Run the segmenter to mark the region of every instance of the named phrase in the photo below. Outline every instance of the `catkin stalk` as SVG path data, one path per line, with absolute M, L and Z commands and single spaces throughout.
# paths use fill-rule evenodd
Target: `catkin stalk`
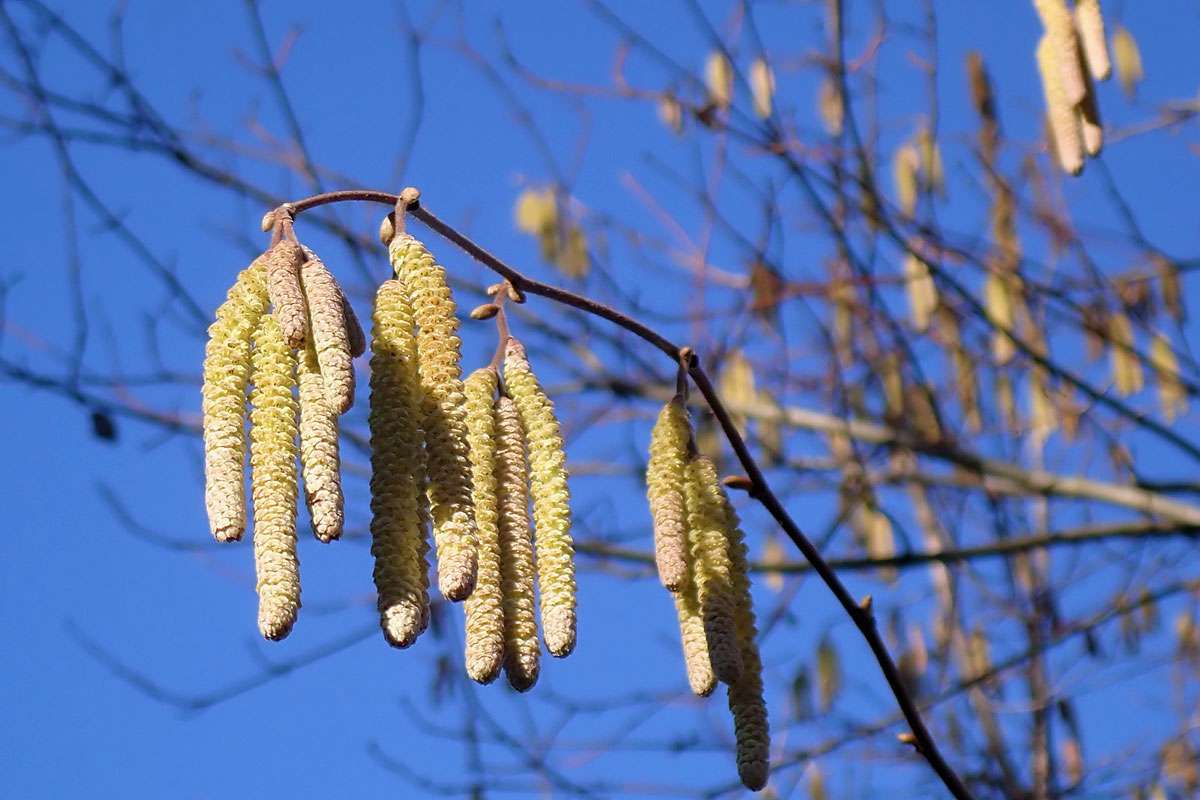
M 1071 175 L 1078 175 L 1083 167 L 1083 150 L 1078 116 L 1075 108 L 1076 102 L 1067 95 L 1057 64 L 1057 46 L 1049 35 L 1044 35 L 1039 41 L 1036 54 L 1055 151 L 1061 168 Z M 1079 101 L 1084 97 L 1080 94 Z
M 354 401 L 355 380 L 347 330 L 344 297 L 335 279 L 319 258 L 310 251 L 306 250 L 307 259 L 301 268 L 301 279 L 308 310 L 311 338 L 329 406 L 339 415 L 348 411 Z
M 496 678 L 503 664 L 504 654 L 504 613 L 501 586 L 501 559 L 498 523 L 496 470 L 496 424 L 493 406 L 498 374 L 492 368 L 483 368 L 472 373 L 465 382 L 467 409 L 467 424 L 472 472 L 473 499 L 478 543 L 478 563 L 475 589 L 465 602 L 465 626 L 466 632 L 465 661 L 467 674 L 478 683 L 489 683 Z
M 1081 42 L 1083 52 L 1092 78 L 1100 81 L 1107 80 L 1111 74 L 1111 63 L 1107 47 L 1104 23 L 1099 0 L 1076 0 L 1074 13 L 1077 32 Z
M 374 575 L 383 632 L 393 647 L 408 647 L 425 630 L 429 617 L 427 540 L 422 508 L 425 485 L 425 464 L 421 448 L 420 411 L 420 390 L 417 373 L 417 352 L 412 310 L 401 283 L 389 279 L 378 288 L 372 330 L 369 428 L 371 439 L 371 550 L 375 560 Z
M 735 620 L 735 600 L 733 586 L 733 575 L 723 511 L 711 494 L 710 485 L 719 482 L 715 466 L 710 459 L 699 455 L 687 464 L 687 479 L 684 486 L 688 512 L 689 536 L 697 600 L 703 619 L 713 671 L 722 682 L 733 685 L 741 678 L 743 667 Z
M 460 365 L 460 342 L 454 304 L 443 267 L 437 264 L 427 249 L 411 235 L 400 233 L 391 239 L 390 254 L 393 268 L 411 303 L 417 328 L 418 373 L 422 394 L 422 414 L 428 475 L 428 495 L 437 550 L 439 589 L 448 600 L 459 601 L 469 596 L 476 582 L 477 550 L 474 515 L 471 503 L 471 470 Z
M 344 521 L 344 503 L 340 475 L 340 462 L 337 414 L 330 407 L 317 353 L 311 340 L 299 358 L 300 450 L 305 498 L 315 536 L 324 543 L 341 537 Z
M 288 239 L 283 239 L 271 248 L 266 255 L 268 290 L 274 313 L 288 345 L 293 349 L 299 349 L 304 346 L 307 330 L 307 311 L 300 276 L 301 267 L 306 257 L 303 249 L 298 242 Z
M 274 315 L 262 315 L 254 336 L 252 409 L 251 414 L 251 455 L 254 526 L 253 540 L 259 601 L 258 624 L 263 637 L 276 640 L 286 637 L 294 625 L 300 604 L 300 588 L 296 547 L 296 508 L 297 492 L 296 457 L 297 409 L 293 393 L 296 382 L 296 360 Z
M 244 474 L 246 450 L 245 433 L 246 391 L 251 372 L 252 336 L 268 304 L 265 260 L 260 258 L 240 273 L 225 302 L 217 309 L 215 322 L 210 326 L 203 371 L 202 407 L 205 454 L 205 495 L 210 528 L 217 541 L 240 540 L 246 525 Z
M 570 531 L 570 511 L 564 446 L 552 403 L 533 374 L 524 347 L 511 337 L 507 343 L 504 370 L 506 384 L 518 411 L 526 437 L 531 477 L 530 486 L 532 494 L 542 631 L 548 651 L 555 657 L 565 657 L 571 653 L 576 644 L 576 588 L 574 572 L 574 551 Z
M 653 522 L 656 565 L 661 582 L 670 592 L 681 592 L 688 578 L 687 521 L 683 487 L 691 432 L 687 412 L 681 400 L 675 397 L 662 408 L 652 431 L 646 477 L 648 498 Z
M 528 515 L 528 472 L 525 447 L 525 437 L 517 407 L 509 397 L 501 397 L 496 404 L 496 447 L 495 476 L 498 500 L 498 535 L 500 544 L 501 588 L 504 623 L 505 674 L 511 686 L 519 691 L 527 691 L 536 683 L 539 673 L 539 650 L 534 604 L 534 556 Z

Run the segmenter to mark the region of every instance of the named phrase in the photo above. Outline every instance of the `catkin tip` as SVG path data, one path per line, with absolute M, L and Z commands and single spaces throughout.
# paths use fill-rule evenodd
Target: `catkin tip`
M 292 630 L 296 619 L 295 614 L 264 614 L 260 613 L 258 621 L 259 630 L 266 639 L 276 641 L 286 638 Z
M 385 639 L 391 646 L 402 649 L 409 647 L 413 644 L 426 627 L 426 616 L 422 608 L 409 604 L 397 604 L 384 609 L 381 613 L 381 626 Z
M 475 588 L 476 581 L 477 559 L 475 550 L 468 550 L 461 552 L 455 552 L 439 558 L 437 566 L 439 590 L 446 599 L 455 602 L 466 600 Z
M 568 607 L 553 606 L 543 610 L 542 614 L 543 636 L 548 652 L 556 658 L 562 658 L 571 654 L 575 648 L 576 640 L 576 614 L 574 608 Z

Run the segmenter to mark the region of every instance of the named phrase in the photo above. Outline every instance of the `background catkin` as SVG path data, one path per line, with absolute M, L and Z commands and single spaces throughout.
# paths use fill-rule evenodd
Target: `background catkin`
M 656 565 L 661 582 L 670 592 L 681 592 L 687 580 L 688 564 L 686 518 L 683 489 L 688 455 L 687 449 L 691 434 L 687 411 L 678 397 L 664 405 L 652 430 L 647 469 L 647 492 L 653 523 Z
M 1111 76 L 1111 63 L 1107 47 L 1104 23 L 1099 0 L 1077 0 L 1074 13 L 1076 26 L 1088 68 L 1093 79 L 1103 81 Z
M 539 672 L 539 649 L 534 608 L 534 557 L 529 525 L 525 439 L 518 410 L 510 398 L 501 396 L 496 405 L 496 448 L 495 477 L 498 495 L 498 525 L 504 621 L 505 674 L 511 686 L 519 691 L 527 691 L 536 683 Z
M 307 313 L 300 277 L 301 266 L 306 257 L 302 247 L 298 242 L 288 239 L 283 239 L 272 247 L 266 255 L 268 290 L 274 313 L 288 345 L 294 349 L 301 349 L 306 341 Z
M 1064 0 L 1034 0 L 1034 4 L 1041 18 L 1046 33 L 1047 47 L 1050 68 L 1057 77 L 1066 106 L 1074 107 L 1082 101 L 1086 91 L 1082 66 L 1079 57 L 1079 44 L 1072 15 Z M 1043 72 L 1043 81 L 1048 73 Z
M 1083 151 L 1079 121 L 1074 102 L 1069 100 L 1062 86 L 1061 75 L 1057 67 L 1057 52 L 1051 37 L 1047 34 L 1040 38 L 1036 53 L 1037 61 L 1042 80 L 1046 107 L 1058 160 L 1061 168 L 1069 174 L 1078 175 L 1083 166 Z
M 697 600 L 703 619 L 713 671 L 721 681 L 732 685 L 740 678 L 742 671 L 741 654 L 734 620 L 735 602 L 733 593 L 732 574 L 725 522 L 722 510 L 712 497 L 709 487 L 719 481 L 714 464 L 707 457 L 697 456 L 688 463 L 685 493 L 688 513 L 689 539 Z
M 317 353 L 314 347 L 315 336 L 307 344 L 299 359 L 298 371 L 300 422 L 300 450 L 305 499 L 314 533 L 319 540 L 327 542 L 341 537 L 344 519 L 344 504 L 340 473 L 340 461 L 338 431 L 338 416 L 330 407 Z
M 542 632 L 548 650 L 554 657 L 565 657 L 574 649 L 576 640 L 576 589 L 574 573 L 573 546 L 570 533 L 570 510 L 564 447 L 553 405 L 534 376 L 523 346 L 511 337 L 507 343 L 504 371 L 506 384 L 518 411 L 527 440 L 533 503 L 538 582 L 540 595 Z
M 254 525 L 253 539 L 259 601 L 258 624 L 263 637 L 277 640 L 286 637 L 294 624 L 300 604 L 300 588 L 296 547 L 296 502 L 297 498 L 296 451 L 296 402 L 293 395 L 296 379 L 295 355 L 284 339 L 281 327 L 272 313 L 261 317 L 254 335 L 252 410 L 251 415 L 251 454 Z
M 750 589 L 746 546 L 738 517 L 714 471 L 706 486 L 709 496 L 719 504 L 724 522 L 732 574 L 732 586 L 735 603 L 735 622 L 742 663 L 742 675 L 728 690 L 728 704 L 734 719 L 737 764 L 740 779 L 747 788 L 756 791 L 766 786 L 769 770 L 769 728 L 766 704 L 763 695 L 762 662 L 757 643 L 757 630 Z
M 394 280 L 385 281 L 377 291 L 372 330 L 369 428 L 371 440 L 371 550 L 375 559 L 374 574 L 382 629 L 389 643 L 400 648 L 410 646 L 427 626 L 429 618 L 427 540 L 422 508 L 425 477 L 419 421 L 420 389 L 417 374 L 417 357 L 412 310 L 401 284 Z
M 465 382 L 468 434 L 472 472 L 473 499 L 478 543 L 478 563 L 475 589 L 465 602 L 466 628 L 465 662 L 468 675 L 477 682 L 489 683 L 496 678 L 503 664 L 504 654 L 504 613 L 501 589 L 501 557 L 497 514 L 497 492 L 495 468 L 496 452 L 494 398 L 497 386 L 497 373 L 492 368 L 483 368 L 472 373 Z
M 460 342 L 454 304 L 443 267 L 437 264 L 427 249 L 411 235 L 400 233 L 390 241 L 391 263 L 411 302 L 417 329 L 418 372 L 422 394 L 422 416 L 428 468 L 428 496 L 437 551 L 439 589 L 448 600 L 460 601 L 470 595 L 476 581 L 477 553 L 474 514 L 471 504 L 471 476 L 460 365 Z
M 211 531 L 218 541 L 239 540 L 244 533 L 246 522 L 244 487 L 246 390 L 251 372 L 252 336 L 267 308 L 266 267 L 264 259 L 260 258 L 240 273 L 210 327 L 203 370 L 202 407 L 205 452 L 206 504 Z
M 346 304 L 340 288 L 332 274 L 312 251 L 305 249 L 307 259 L 301 268 L 301 279 L 307 305 L 310 336 L 324 384 L 324 389 L 330 408 L 340 415 L 348 411 L 354 401 L 355 381 L 345 313 Z

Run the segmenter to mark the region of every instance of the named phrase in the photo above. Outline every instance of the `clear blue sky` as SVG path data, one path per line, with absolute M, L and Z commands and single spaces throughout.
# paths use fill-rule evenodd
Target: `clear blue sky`
M 201 695 L 373 624 L 369 556 L 361 542 L 324 546 L 301 536 L 305 610 L 293 635 L 280 645 L 256 642 L 252 557 L 247 544 L 217 549 L 206 533 L 197 440 L 119 418 L 117 442 L 99 442 L 80 406 L 54 394 L 4 382 L 0 387 L 0 484 L 7 513 L 0 549 L 0 796 L 16 798 L 420 796 L 368 756 L 369 741 L 426 775 L 453 780 L 465 774 L 463 749 L 419 730 L 405 701 L 450 727 L 462 720 L 461 697 L 426 703 L 445 644 L 430 635 L 409 652 L 393 651 L 375 633 L 341 653 L 200 713 L 187 714 L 151 700 L 87 656 L 67 632 L 71 624 L 171 690 Z M 369 186 L 393 189 L 396 148 L 414 111 L 396 13 L 390 2 L 267 1 L 268 33 L 276 44 L 293 25 L 301 31 L 284 75 L 316 161 Z M 422 186 L 428 205 L 500 254 L 544 277 L 553 275 L 511 223 L 511 204 L 523 184 L 550 180 L 547 164 L 479 70 L 446 45 L 457 33 L 443 18 L 421 56 L 427 107 L 406 182 Z M 253 48 L 241 3 L 170 3 L 132 0 L 126 21 L 125 56 L 130 73 L 168 121 L 198 135 L 210 130 L 258 150 L 246 121 L 256 118 L 271 136 L 287 136 L 273 99 L 246 65 Z M 241 265 L 263 210 L 182 173 L 155 155 L 82 147 L 76 154 L 89 182 L 212 311 Z M 42 370 L 57 370 L 76 330 L 66 279 L 62 185 L 48 141 L 33 138 L 0 143 L 4 245 L 0 279 L 9 283 L 2 355 Z M 678 691 L 684 686 L 671 604 L 652 579 L 628 582 L 585 570 L 581 582 L 581 645 L 569 661 L 549 663 L 527 706 L 542 725 L 557 720 L 538 693 L 581 698 Z M 946 165 L 961 206 L 940 211 L 945 225 L 977 225 L 977 196 L 962 187 L 973 125 L 962 66 L 968 49 L 981 50 L 996 82 L 1008 135 L 1028 141 L 1036 135 L 1042 101 L 1031 54 L 1039 27 L 1029 2 L 939 2 Z M 692 175 L 695 154 L 658 125 L 651 105 L 600 101 L 581 116 L 571 103 L 534 93 L 525 100 L 541 119 L 559 166 L 574 171 L 576 137 L 586 128 L 589 149 L 571 190 L 592 211 L 630 216 L 621 175 L 635 173 L 688 225 L 698 220 L 697 208 L 646 165 L 649 152 Z M 77 203 L 88 327 L 87 366 L 134 375 L 150 368 L 144 320 L 160 311 L 165 290 L 121 241 Z M 577 3 L 506 4 L 470 2 L 466 34 L 484 53 L 496 54 L 493 20 L 500 18 L 514 50 L 534 69 L 563 79 L 608 84 L 617 37 Z M 1199 185 L 1194 132 L 1115 146 L 1105 158 L 1152 240 L 1184 257 L 1200 253 L 1194 188 Z M 890 712 L 892 700 L 823 588 L 807 581 L 795 597 L 796 621 L 767 643 L 767 659 L 776 687 L 810 654 L 817 636 L 832 628 L 842 650 L 856 718 L 866 721 Z M 1141 96 L 1158 100 L 1196 96 L 1198 12 L 1193 2 L 1166 0 L 1149 4 L 1110 3 L 1142 43 L 1147 76 Z M 596 757 L 582 749 L 559 764 L 581 779 L 611 776 L 691 787 L 735 779 L 729 755 L 617 751 Z M 630 480 L 581 478 L 573 483 L 582 528 L 627 530 L 644 549 L 650 536 L 640 487 Z M 604 731 L 632 728 L 631 742 L 697 732 L 706 742 L 729 736 L 723 698 L 714 697 L 701 717 L 688 709 L 623 708 L 601 717 Z M 708 49 L 704 35 L 676 2 L 613 4 L 678 62 L 699 67 Z M 920 79 L 899 45 L 885 49 L 882 94 L 892 142 L 910 134 L 922 101 Z M 831 783 L 862 796 L 897 782 L 937 797 L 926 773 L 883 737 L 877 775 L 830 762 Z M 820 47 L 819 4 L 762 3 L 760 22 L 768 47 L 806 53 Z M 572 459 L 618 458 L 646 445 L 645 406 L 636 425 L 577 432 L 570 445 Z M 161 357 L 169 369 L 198 373 L 203 343 L 176 306 L 161 329 Z M 103 83 L 52 40 L 40 64 L 47 83 L 106 98 Z M 1066 188 L 1073 212 L 1101 230 L 1116 226 L 1094 170 Z M 168 538 L 200 545 L 195 551 L 165 550 L 130 536 L 97 491 L 110 486 L 141 523 Z M 627 291 L 661 310 L 681 279 L 630 260 Z M 779 100 L 816 132 L 814 75 L 780 72 Z M 813 252 L 801 231 L 778 254 L 796 279 L 821 275 L 824 252 Z M 526 716 L 512 694 L 498 685 L 473 692 L 500 722 L 518 734 Z M 105 2 L 57 0 L 82 31 L 105 43 Z M 127 389 L 137 400 L 194 417 L 199 391 Z M 232 152 L 223 162 L 287 196 L 296 188 L 282 170 L 249 164 Z M 1147 116 L 1107 84 L 1100 93 L 1106 119 L 1118 126 Z M 313 234 L 310 243 L 359 291 L 367 285 L 336 244 Z M 832 506 L 792 496 L 788 502 L 802 523 L 820 530 Z M 928 585 L 922 575 L 895 586 L 884 607 L 922 601 Z M 1144 702 L 1155 686 L 1133 681 L 1113 690 L 1113 708 Z M 471 281 L 488 280 L 475 265 L 436 242 L 447 266 Z M 373 232 L 380 211 L 355 207 L 338 212 L 347 223 Z M 467 338 L 467 364 L 479 364 L 492 345 L 490 329 Z M 351 525 L 367 521 L 362 482 L 351 493 Z M 834 732 L 817 721 L 791 734 L 819 743 Z M 630 75 L 654 87 L 662 75 L 636 61 Z M 453 608 L 441 636 L 460 639 L 460 614 Z M 436 16 L 423 1 L 408 12 L 419 24 Z M 763 521 L 751 513 L 752 546 L 761 548 Z M 1109 729 L 1117 717 L 1102 709 L 1090 721 Z M 589 739 L 592 732 L 573 722 L 566 739 Z M 22 114 L 6 91 L 0 114 Z M 6 45 L 0 63 L 15 70 L 16 58 Z M 376 280 L 387 273 L 381 256 L 370 267 Z M 718 23 L 729 8 L 705 4 Z M 1143 447 L 1141 456 L 1165 460 L 1165 452 Z M 736 266 L 732 249 L 713 257 Z M 813 440 L 793 438 L 798 454 Z M 879 585 L 854 578 L 852 589 Z

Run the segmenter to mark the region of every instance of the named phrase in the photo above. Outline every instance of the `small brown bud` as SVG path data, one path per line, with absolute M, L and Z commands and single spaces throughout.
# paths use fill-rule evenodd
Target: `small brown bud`
M 383 218 L 380 224 L 379 231 L 379 239 L 385 246 L 389 245 L 395 234 L 394 214 L 390 213 Z
M 487 295 L 494 296 L 501 292 L 505 286 L 505 282 L 499 282 L 489 285 L 486 289 Z
M 261 220 L 260 227 L 263 232 L 267 232 L 271 230 L 274 224 L 274 209 L 264 214 Z
M 513 302 L 520 304 L 526 302 L 526 297 L 523 291 L 512 285 L 511 283 L 507 283 L 505 286 L 508 298 Z
M 470 318 L 476 320 L 485 320 L 490 319 L 496 316 L 500 310 L 499 306 L 493 303 L 485 303 L 474 308 L 470 313 Z
M 897 740 L 903 744 L 916 746 L 916 740 L 914 735 L 910 732 L 905 731 L 897 735 Z
M 859 608 L 868 616 L 873 618 L 873 596 L 867 593 L 859 602 Z
M 729 475 L 722 478 L 722 483 L 725 487 L 749 493 L 754 489 L 754 482 L 747 476 L 743 475 Z

